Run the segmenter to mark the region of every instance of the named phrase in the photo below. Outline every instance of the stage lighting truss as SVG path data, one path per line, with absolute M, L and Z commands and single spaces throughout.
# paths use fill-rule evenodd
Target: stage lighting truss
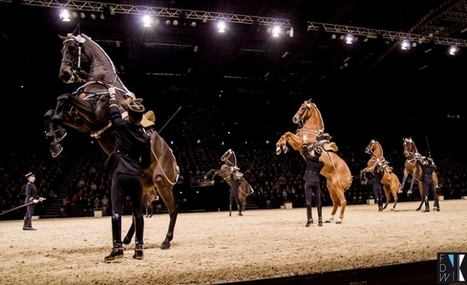
M 183 14 L 185 19 L 192 21 L 198 20 L 203 22 L 214 21 L 216 22 L 223 21 L 227 23 L 248 24 L 257 24 L 270 27 L 278 26 L 285 30 L 292 28 L 292 21 L 288 19 L 235 14 L 173 8 L 138 6 L 133 5 L 106 3 L 89 1 L 71 0 L 64 2 L 56 0 L 42 1 L 44 0 L 20 0 L 22 5 L 38 6 L 42 7 L 73 10 L 98 12 L 102 13 L 107 9 L 111 15 L 120 14 L 138 14 L 140 15 L 149 14 L 154 17 L 162 17 L 178 19 Z M 333 33 L 343 35 L 363 36 L 367 38 L 378 37 L 393 41 L 401 41 L 406 39 L 412 43 L 415 42 L 419 44 L 432 42 L 438 45 L 456 46 L 458 48 L 467 47 L 467 40 L 451 38 L 391 31 L 351 26 L 314 22 L 308 22 L 308 31 L 312 31 Z M 0 2 L 12 3 L 13 0 L 0 0 Z

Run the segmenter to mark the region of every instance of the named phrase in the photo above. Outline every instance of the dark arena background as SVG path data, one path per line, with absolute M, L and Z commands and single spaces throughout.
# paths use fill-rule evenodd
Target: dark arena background
M 87 1 L 48 1 L 0 0 L 0 68 L 2 76 L 0 176 L 0 258 L 2 262 L 0 284 L 283 284 L 437 284 L 439 279 L 437 254 L 441 252 L 467 253 L 466 230 L 467 181 L 465 144 L 466 116 L 463 94 L 467 59 L 467 2 L 461 0 L 393 1 L 385 4 L 369 0 L 305 1 L 252 0 L 248 1 L 116 1 L 112 3 Z M 168 223 L 167 206 L 159 199 L 145 215 L 145 259 L 139 264 L 126 253 L 124 263 L 115 266 L 102 263 L 103 257 L 111 247 L 110 172 L 103 168 L 106 155 L 91 135 L 68 127 L 61 154 L 53 159 L 45 135 L 44 113 L 56 107 L 58 95 L 75 91 L 81 84 L 66 84 L 59 79 L 62 43 L 59 37 L 72 32 L 79 25 L 82 32 L 92 38 L 110 57 L 120 78 L 156 117 L 155 128 L 173 151 L 181 176 L 173 191 L 180 208 L 172 248 L 161 252 L 159 246 Z M 345 192 L 347 207 L 342 224 L 332 223 L 304 228 L 306 218 L 303 175 L 305 163 L 299 153 L 291 149 L 285 154 L 276 155 L 276 143 L 284 132 L 298 130 L 292 119 L 302 103 L 311 98 L 321 113 L 325 127 L 338 147 L 338 155 L 347 163 L 353 176 L 352 186 Z M 374 202 L 371 186 L 361 184 L 359 175 L 370 157 L 364 150 L 373 138 L 379 142 L 394 173 L 402 182 L 405 160 L 402 143 L 404 138 L 412 138 L 420 154 L 432 157 L 436 164 L 439 181 L 440 212 L 421 213 L 415 210 L 421 198 L 416 182 L 412 196 L 407 194 L 411 178 L 406 183 L 394 211 L 392 198 L 384 212 L 379 212 Z M 218 176 L 213 183 L 204 177 L 209 170 L 222 167 L 221 156 L 229 149 L 234 149 L 240 169 L 253 188 L 243 216 L 237 216 L 236 207 L 229 218 L 229 186 Z M 25 173 L 34 172 L 39 195 L 47 199 L 36 205 L 33 225 L 39 229 L 33 232 L 22 231 Z M 332 203 L 325 178 L 321 177 L 325 220 L 330 215 Z M 126 204 L 124 228 L 131 218 L 130 204 Z M 150 15 L 149 27 L 144 27 L 141 17 Z M 224 33 L 219 32 L 218 22 L 226 23 Z M 69 12 L 69 21 L 64 21 L 63 8 Z

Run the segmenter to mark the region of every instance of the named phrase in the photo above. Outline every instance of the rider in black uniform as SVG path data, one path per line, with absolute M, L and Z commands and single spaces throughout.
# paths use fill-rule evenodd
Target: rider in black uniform
M 103 259 L 107 262 L 118 261 L 123 257 L 123 251 L 121 235 L 121 218 L 126 196 L 130 196 L 135 227 L 136 239 L 135 252 L 133 256 L 134 259 L 143 259 L 143 244 L 144 222 L 142 210 L 142 192 L 143 186 L 142 179 L 143 169 L 149 167 L 151 162 L 151 155 L 150 138 L 145 132 L 143 128 L 140 124 L 145 108 L 139 101 L 130 102 L 127 109 L 128 113 L 128 120 L 123 119 L 116 101 L 114 88 L 109 88 L 111 121 L 116 130 L 115 139 L 115 147 L 113 152 L 108 158 L 106 162 L 106 166 L 113 170 L 112 182 L 111 186 L 112 224 L 113 250 Z

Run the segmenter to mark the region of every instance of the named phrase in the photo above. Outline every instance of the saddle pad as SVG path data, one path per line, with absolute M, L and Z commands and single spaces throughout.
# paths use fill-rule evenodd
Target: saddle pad
M 337 145 L 333 142 L 328 142 L 323 144 L 323 149 L 326 151 L 335 151 L 335 153 L 338 149 Z

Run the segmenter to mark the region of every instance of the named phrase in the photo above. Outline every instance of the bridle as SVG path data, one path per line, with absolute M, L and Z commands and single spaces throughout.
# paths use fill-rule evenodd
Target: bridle
M 86 57 L 87 55 L 83 52 L 84 46 L 86 39 L 80 35 L 76 36 L 75 36 L 71 34 L 67 34 L 67 39 L 63 41 L 63 45 L 65 49 L 65 45 L 69 42 L 73 42 L 74 43 L 77 50 L 75 54 L 73 59 L 69 60 L 69 59 L 62 58 L 61 62 L 68 63 L 73 74 L 77 78 L 77 82 L 82 83 L 86 81 L 81 77 L 87 77 L 89 74 L 81 68 L 81 57 L 83 53 Z
M 404 139 L 403 145 L 404 147 L 404 155 L 409 159 L 413 158 L 417 153 L 418 155 L 418 150 L 417 150 L 415 145 L 412 139 Z M 410 151 L 410 149 L 412 149 L 415 151 Z
M 299 109 L 292 119 L 293 122 L 299 126 L 297 132 L 301 130 L 314 133 L 315 133 L 317 137 L 319 134 L 323 133 L 324 129 L 316 130 L 305 128 L 304 125 L 308 116 L 308 114 L 313 106 L 316 107 L 315 103 L 310 103 L 306 101 L 304 101 Z M 295 120 L 296 117 L 298 117 L 298 121 Z M 301 110 L 303 110 L 301 114 L 300 113 Z
M 233 167 L 231 166 L 235 166 L 237 165 L 236 160 L 236 156 L 235 158 L 235 162 L 233 163 L 229 161 L 229 158 L 233 155 L 233 151 L 230 149 L 228 149 L 225 154 L 221 157 L 221 160 L 229 164 L 228 166 Z M 226 155 L 227 153 L 227 157 Z
M 370 144 L 366 147 L 365 152 L 366 153 L 372 155 L 373 155 L 373 148 L 376 142 L 374 141 L 376 140 L 371 140 Z

